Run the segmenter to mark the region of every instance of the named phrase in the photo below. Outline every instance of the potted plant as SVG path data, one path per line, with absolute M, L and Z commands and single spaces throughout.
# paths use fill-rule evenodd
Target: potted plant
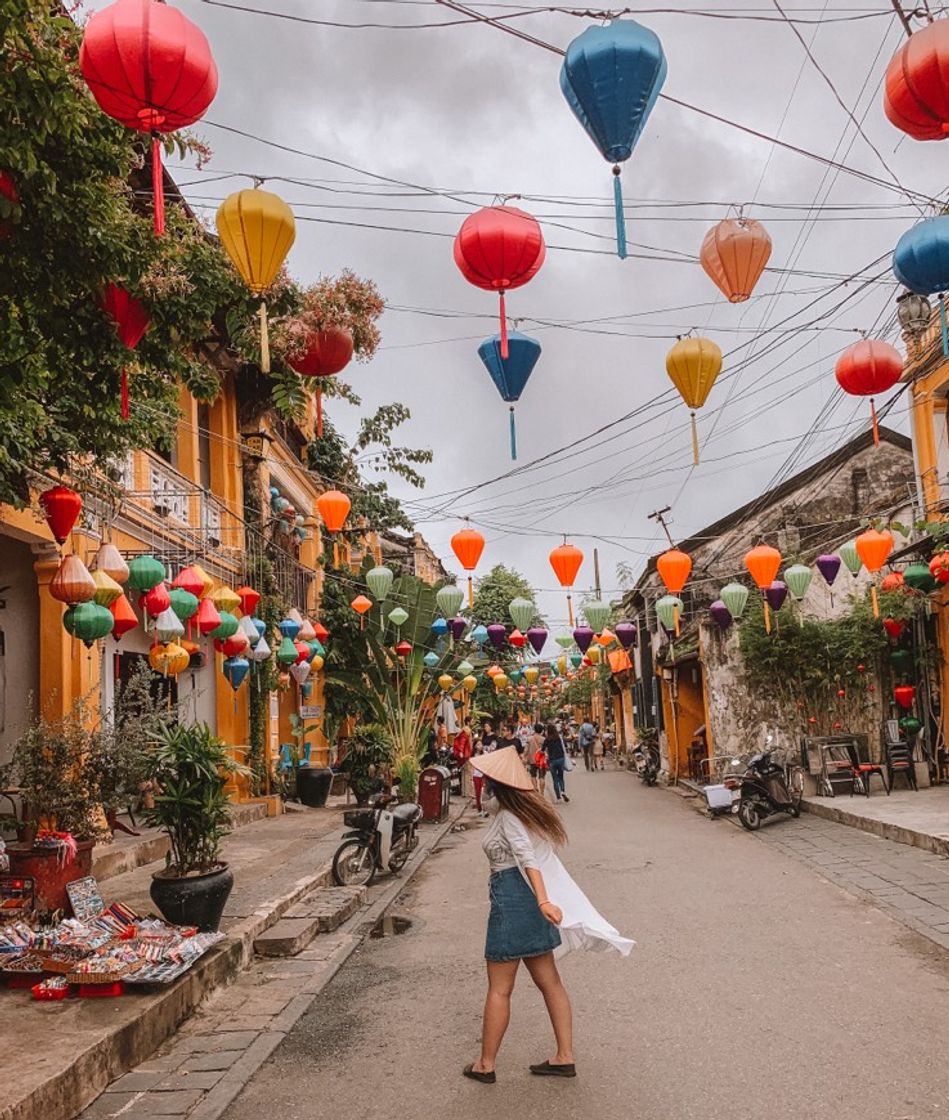
M 357 805 L 367 805 L 370 795 L 385 785 L 386 772 L 392 761 L 392 741 L 387 728 L 379 723 L 366 723 L 358 726 L 349 739 L 347 753 L 338 768 L 346 775 L 348 784 L 356 799 Z
M 97 839 L 109 836 L 102 815 L 97 770 L 93 762 L 99 748 L 97 733 L 88 729 L 84 701 L 80 698 L 66 716 L 52 720 L 39 717 L 14 745 L 11 759 L 0 771 L 0 786 L 19 789 L 22 802 L 22 820 L 16 822 L 18 841 L 7 848 L 13 875 L 33 878 L 36 907 L 43 913 L 68 909 L 67 884 L 90 874 L 92 849 Z
M 296 743 L 297 755 L 301 760 L 295 768 L 296 792 L 301 803 L 309 807 L 325 807 L 333 781 L 333 771 L 328 767 L 321 766 L 311 761 L 312 744 L 308 743 L 307 736 L 317 733 L 318 724 L 307 724 L 299 715 L 291 714 L 290 719 L 292 731 Z
M 228 756 L 224 742 L 205 723 L 190 726 L 164 725 L 153 737 L 153 746 L 148 758 L 148 775 L 155 786 L 154 808 L 147 813 L 148 823 L 163 830 L 171 841 L 165 869 L 153 875 L 150 896 L 168 921 L 209 931 L 217 930 L 233 883 L 233 874 L 220 856 L 221 842 L 229 830 L 229 802 L 224 788 L 229 775 L 245 770 Z

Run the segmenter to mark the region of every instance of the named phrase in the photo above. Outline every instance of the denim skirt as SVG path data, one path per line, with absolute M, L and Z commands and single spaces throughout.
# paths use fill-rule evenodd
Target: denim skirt
M 556 949 L 561 943 L 560 931 L 544 917 L 529 886 L 517 868 L 509 868 L 492 874 L 489 881 L 490 910 L 485 947 L 485 959 L 492 961 L 507 961 L 539 956 Z

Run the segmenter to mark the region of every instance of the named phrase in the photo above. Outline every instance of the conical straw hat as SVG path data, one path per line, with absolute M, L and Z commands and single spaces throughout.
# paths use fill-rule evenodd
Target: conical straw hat
M 474 756 L 468 760 L 469 765 L 480 773 L 495 782 L 518 790 L 529 791 L 533 790 L 533 784 L 518 754 L 516 747 L 511 746 L 499 749 L 482 755 Z

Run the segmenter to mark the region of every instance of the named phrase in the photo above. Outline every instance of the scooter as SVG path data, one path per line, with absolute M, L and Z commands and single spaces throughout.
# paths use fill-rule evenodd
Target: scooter
M 388 794 L 378 794 L 372 798 L 370 806 L 344 812 L 343 820 L 350 830 L 344 833 L 343 842 L 334 855 L 332 869 L 334 881 L 341 886 L 367 886 L 372 882 L 378 869 L 398 874 L 418 844 L 416 826 L 422 814 L 421 807 L 414 803 L 397 804 L 389 808 L 395 798 Z
M 744 776 L 725 779 L 726 788 L 739 790 L 737 814 L 742 825 L 749 831 L 757 830 L 766 818 L 782 813 L 796 818 L 800 816 L 803 787 L 796 782 L 790 787 L 784 767 L 772 761 L 772 750 L 768 750 L 752 756 Z
M 661 762 L 659 748 L 653 745 L 638 746 L 633 753 L 636 768 L 642 782 L 646 785 L 651 787 L 655 785 L 660 771 Z

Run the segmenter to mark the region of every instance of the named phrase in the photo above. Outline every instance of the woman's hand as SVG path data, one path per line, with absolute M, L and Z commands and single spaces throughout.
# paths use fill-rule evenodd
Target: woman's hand
M 550 901 L 540 904 L 541 913 L 552 924 L 559 927 L 563 919 L 563 915 L 560 908 Z

